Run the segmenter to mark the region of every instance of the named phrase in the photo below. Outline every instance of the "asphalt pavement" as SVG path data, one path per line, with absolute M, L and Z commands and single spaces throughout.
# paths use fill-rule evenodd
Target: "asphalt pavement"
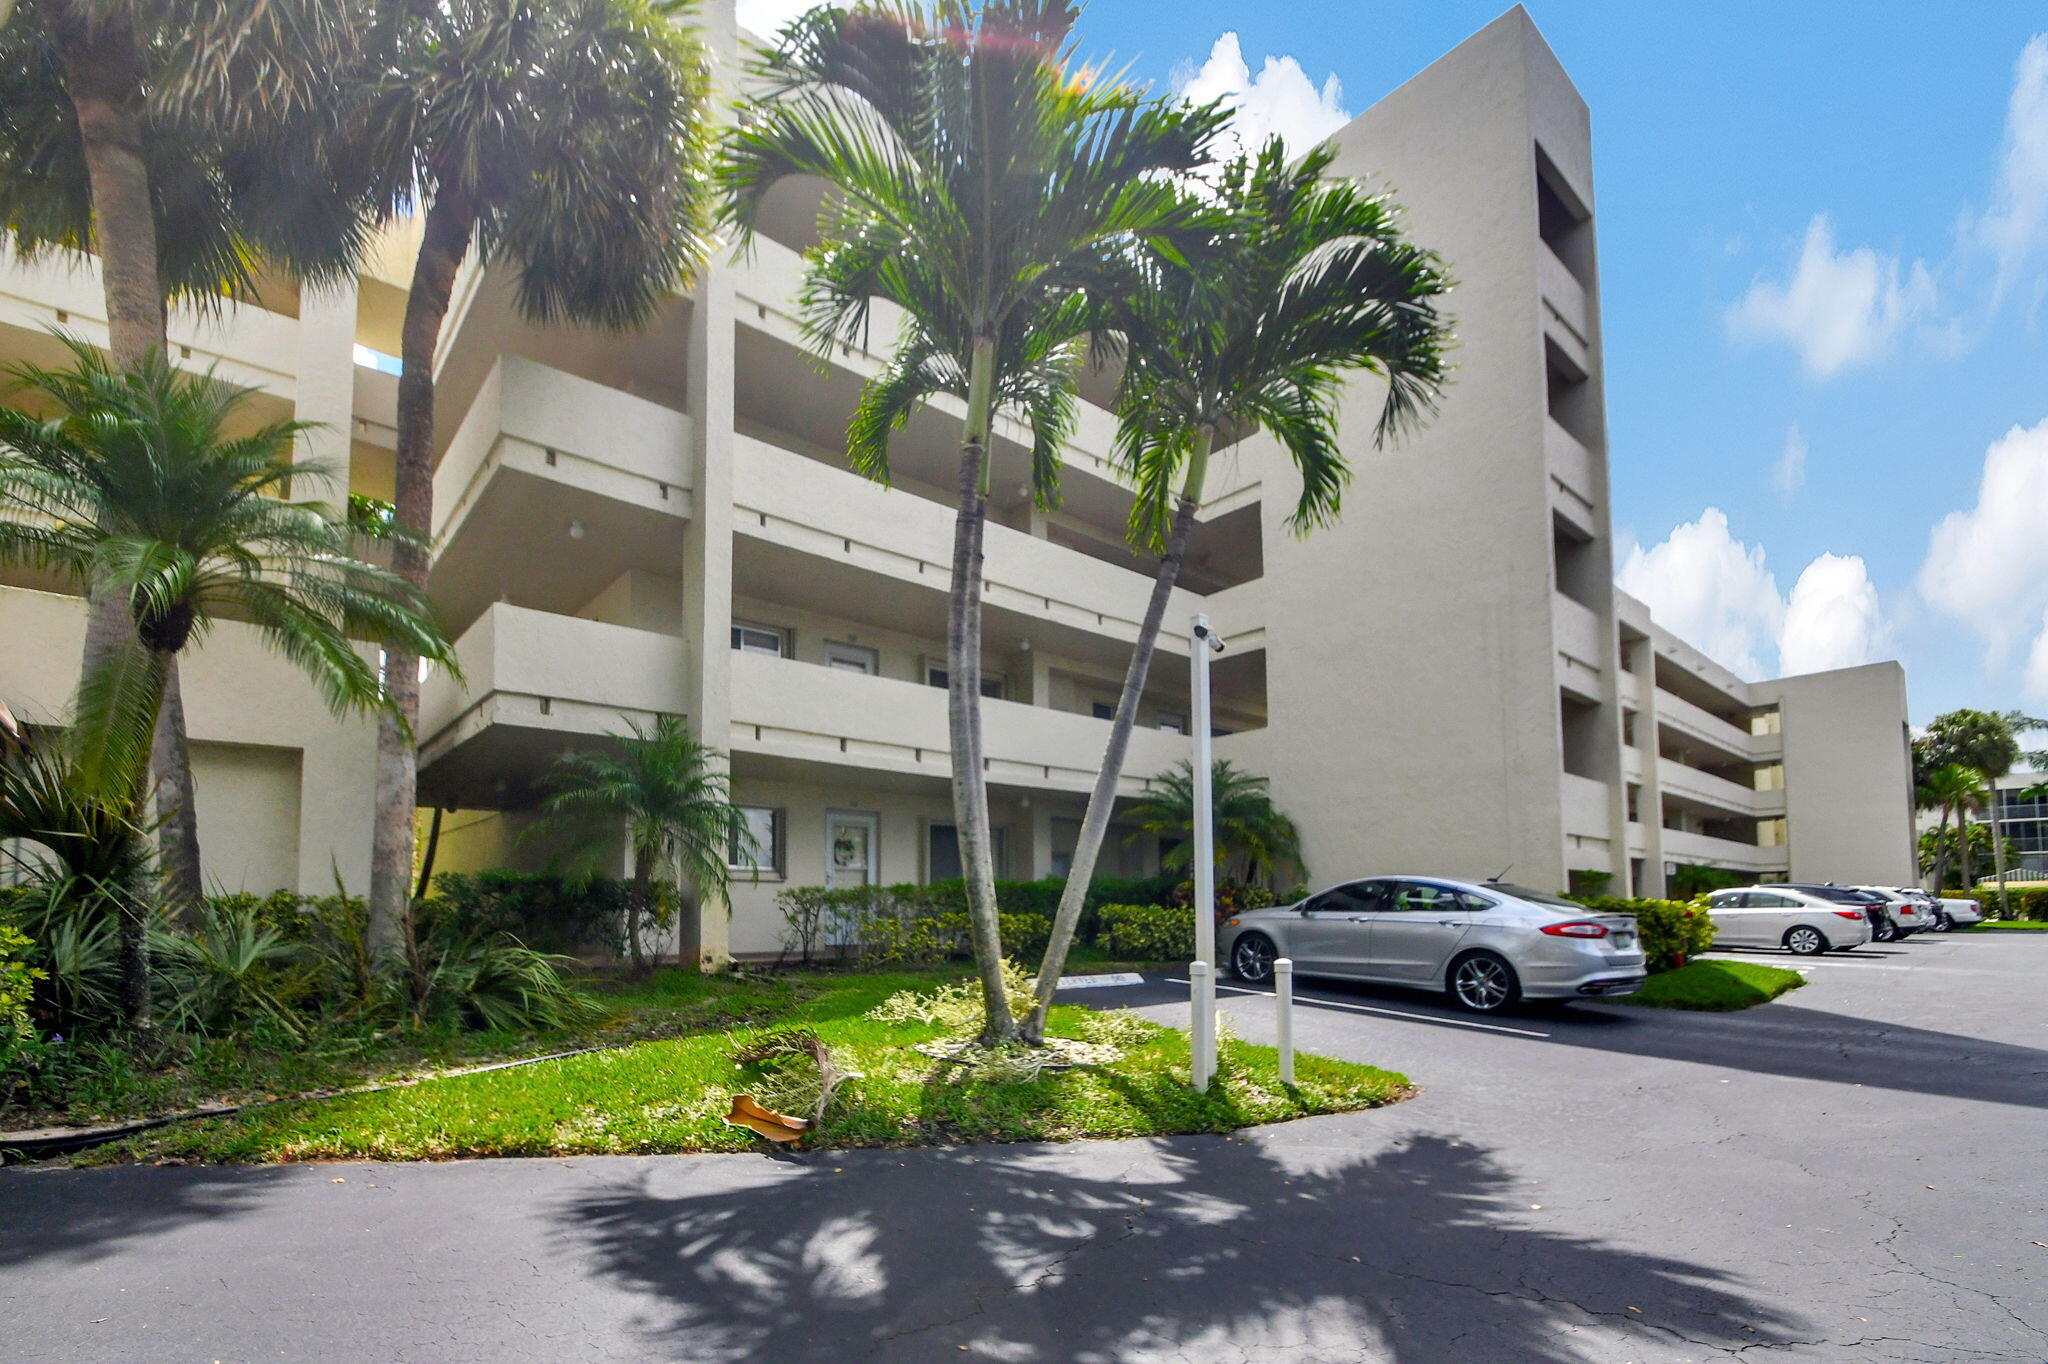
M 1675 1014 L 1600 1003 L 1475 1021 L 1422 994 L 1307 985 L 1295 1023 L 1298 1046 L 1406 1071 L 1423 1091 L 1398 1107 L 1210 1138 L 808 1155 L 0 1172 L 0 1360 L 1246 1360 L 1505 1361 L 2048 1361 L 2048 938 L 1973 932 L 1801 962 L 1811 982 L 1782 1001 L 1735 1015 Z M 1080 997 L 1184 1020 L 1185 986 L 1160 979 Z M 1270 1041 L 1274 1002 L 1263 992 L 1223 992 L 1238 1033 Z

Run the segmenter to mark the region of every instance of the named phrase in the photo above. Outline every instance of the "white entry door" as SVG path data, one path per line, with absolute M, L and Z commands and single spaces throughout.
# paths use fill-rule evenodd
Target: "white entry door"
M 872 813 L 827 812 L 827 855 L 826 884 L 830 889 L 853 888 L 876 885 L 878 878 L 878 817 Z

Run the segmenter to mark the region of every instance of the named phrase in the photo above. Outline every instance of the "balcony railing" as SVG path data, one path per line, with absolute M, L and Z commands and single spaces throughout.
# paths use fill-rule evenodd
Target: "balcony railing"
M 731 656 L 731 750 L 943 779 L 950 773 L 946 691 L 913 682 L 855 673 L 768 655 L 735 652 Z M 1013 702 L 990 700 L 983 705 L 986 772 L 991 783 L 1073 791 L 1088 791 L 1098 770 L 1109 724 L 1091 717 Z M 1134 731 L 1121 790 L 1133 796 L 1144 790 L 1144 780 L 1186 757 L 1189 741 L 1183 736 L 1143 729 Z
M 457 531 L 499 472 L 508 470 L 679 516 L 690 514 L 691 424 L 687 415 L 657 403 L 512 355 L 497 360 L 471 405 L 435 473 L 435 534 L 444 541 Z
M 1789 865 L 1789 850 L 1783 846 L 1762 846 L 1738 842 L 1685 831 L 1666 828 L 1659 831 L 1663 856 L 1667 861 L 1729 867 L 1751 872 L 1783 872 Z
M 1760 790 L 1721 778 L 1666 758 L 1658 759 L 1658 785 L 1667 796 L 1673 794 L 1722 810 L 1754 818 L 1767 818 L 1782 815 L 1786 809 L 1783 790 Z
M 1779 735 L 1758 735 L 1660 687 L 1653 696 L 1658 723 L 1669 727 L 1678 733 L 1706 743 L 1734 757 L 1752 761 L 1764 760 L 1780 752 L 1782 742 Z

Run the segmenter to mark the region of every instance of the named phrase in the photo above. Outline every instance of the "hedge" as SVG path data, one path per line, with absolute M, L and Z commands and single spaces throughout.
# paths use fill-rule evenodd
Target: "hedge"
M 1636 918 L 1640 945 L 1647 959 L 1647 969 L 1653 973 L 1675 969 L 1710 946 L 1717 931 L 1703 903 L 1643 898 L 1583 897 L 1578 901 L 1595 912 L 1631 914 Z
M 1115 958 L 1138 961 L 1185 961 L 1192 958 L 1195 948 L 1194 918 L 1191 906 L 1131 905 L 1105 905 L 1100 910 L 1101 932 L 1098 944 Z
M 2048 888 L 2032 885 L 2023 888 L 2007 884 L 2006 893 L 2014 918 L 2035 921 L 2048 921 Z M 1998 889 L 1994 885 L 1989 887 L 1979 886 L 1966 896 L 1961 892 L 1944 892 L 1944 894 L 1961 898 L 1975 897 L 1988 917 L 1998 917 L 2000 913 L 2000 899 Z

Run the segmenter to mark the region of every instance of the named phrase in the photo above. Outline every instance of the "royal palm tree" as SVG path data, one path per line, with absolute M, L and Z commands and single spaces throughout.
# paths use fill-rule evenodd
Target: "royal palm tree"
M 1301 535 L 1336 519 L 1351 467 L 1338 442 L 1339 407 L 1346 376 L 1361 370 L 1385 382 L 1373 439 L 1379 444 L 1435 405 L 1443 380 L 1448 328 L 1437 307 L 1449 283 L 1438 258 L 1403 239 L 1394 203 L 1349 181 L 1324 179 L 1333 154 L 1324 147 L 1291 162 L 1278 138 L 1221 168 L 1204 200 L 1215 216 L 1211 232 L 1179 253 L 1140 257 L 1110 313 L 1127 349 L 1118 394 L 1118 462 L 1137 486 L 1131 538 L 1160 554 L 1150 599 L 1131 658 L 1040 972 L 1037 1004 L 1027 1034 L 1040 1035 L 1110 821 L 1138 708 L 1169 600 L 1180 573 L 1214 447 L 1264 430 L 1287 452 L 1302 482 L 1289 525 Z
M 360 208 L 306 152 L 333 113 L 330 79 L 339 59 L 355 47 L 368 0 L 225 0 L 194 7 L 154 0 L 25 0 L 13 21 L 0 30 L 0 220 L 25 258 L 53 250 L 98 252 L 111 354 L 123 368 L 166 346 L 166 307 L 175 298 L 206 309 L 252 289 L 260 262 L 317 282 L 344 272 L 365 236 Z M 187 899 L 200 894 L 196 826 L 189 770 L 159 769 L 160 839 L 165 867 Z M 81 673 L 98 670 L 132 631 L 131 614 L 87 583 L 89 610 Z M 162 749 L 168 755 L 184 722 L 175 668 L 165 692 Z
M 90 790 L 120 806 L 120 793 L 136 788 L 162 705 L 178 657 L 222 617 L 243 622 L 310 676 L 336 713 L 382 710 L 388 702 L 375 668 L 356 647 L 366 642 L 452 662 L 451 648 L 422 593 L 404 580 L 353 555 L 354 536 L 339 510 L 321 502 L 286 500 L 289 491 L 330 477 L 323 465 L 291 459 L 302 422 L 271 422 L 237 435 L 253 390 L 177 370 L 156 350 L 122 370 L 95 348 L 67 338 L 74 362 L 67 370 L 24 365 L 11 371 L 32 411 L 0 407 L 0 561 L 24 562 L 94 588 L 126 609 L 135 625 L 102 665 L 82 678 L 73 720 L 78 777 Z M 177 725 L 160 771 L 190 771 L 184 731 Z
M 474 250 L 479 267 L 509 266 L 517 307 L 530 320 L 626 327 L 643 320 L 699 267 L 709 246 L 707 63 L 700 44 L 680 22 L 687 9 L 679 0 L 389 0 L 348 101 L 339 163 L 364 176 L 387 217 L 419 216 L 420 239 L 403 320 L 397 407 L 395 521 L 412 533 L 394 546 L 393 567 L 418 590 L 425 587 L 433 511 L 434 363 L 457 272 Z M 384 684 L 396 704 L 380 723 L 369 937 L 378 962 L 395 963 L 409 934 L 417 786 L 418 658 L 403 648 L 388 651 Z
M 678 892 L 665 874 L 673 868 L 701 895 L 723 898 L 735 854 L 750 855 L 754 845 L 744 820 L 732 802 L 719 751 L 692 735 L 679 717 L 663 715 L 648 729 L 628 719 L 629 733 L 618 740 L 616 752 L 574 751 L 560 755 L 548 779 L 553 792 L 543 801 L 544 816 L 532 832 L 569 836 L 577 848 L 569 870 L 577 877 L 594 876 L 614 847 L 622 825 L 633 864 L 626 936 L 634 971 L 645 969 L 641 928 L 659 886 Z
M 1951 812 L 1955 812 L 1959 832 L 1966 826 L 1968 809 L 1981 800 L 1984 783 L 1981 774 L 1958 763 L 1949 763 L 1934 768 L 1927 773 L 1918 793 L 1928 808 L 1938 808 L 1940 812 L 1935 845 L 1937 854 L 1933 869 L 1937 892 L 1944 887 L 1951 845 L 1947 832 Z
M 1032 487 L 1042 506 L 1056 497 L 1061 444 L 1073 421 L 1073 383 L 1094 311 L 1085 292 L 1115 250 L 1184 228 L 1191 209 L 1170 178 L 1203 164 L 1222 113 L 1149 103 L 1127 86 L 1071 69 L 1070 34 L 1078 8 L 1060 0 L 942 0 L 930 5 L 878 3 L 812 10 L 756 66 L 764 89 L 729 142 L 722 172 L 734 224 L 750 231 L 770 190 L 792 176 L 816 176 L 830 187 L 820 246 L 808 253 L 803 315 L 809 339 L 822 351 L 864 340 L 874 299 L 894 304 L 905 318 L 892 358 L 866 387 L 847 436 L 853 466 L 886 482 L 889 433 L 942 394 L 964 405 L 947 634 L 949 736 L 954 812 L 986 1015 L 984 1041 L 1006 1041 L 1018 1033 L 1003 987 L 980 720 L 982 560 L 995 414 L 1018 411 L 1032 429 Z
M 1212 804 L 1216 870 L 1249 881 L 1278 879 L 1283 871 L 1298 879 L 1305 874 L 1298 830 L 1291 819 L 1276 807 L 1268 792 L 1268 779 L 1242 771 L 1221 758 L 1212 763 Z M 1177 842 L 1161 861 L 1169 873 L 1191 868 L 1195 803 L 1192 762 L 1185 760 L 1152 780 L 1152 788 L 1128 810 L 1139 827 L 1130 840 L 1146 837 Z
M 2037 727 L 2037 723 L 2017 711 L 1997 713 L 1965 708 L 1940 714 L 1930 722 L 1925 737 L 1930 752 L 1939 763 L 1956 763 L 1973 770 L 1981 778 L 1984 810 L 1991 827 L 1991 844 L 1999 889 L 2001 917 L 2010 915 L 2005 888 L 2005 853 L 1996 783 L 2013 770 L 2021 755 L 2017 732 Z M 1963 846 L 1966 871 L 1970 851 L 1965 839 Z

